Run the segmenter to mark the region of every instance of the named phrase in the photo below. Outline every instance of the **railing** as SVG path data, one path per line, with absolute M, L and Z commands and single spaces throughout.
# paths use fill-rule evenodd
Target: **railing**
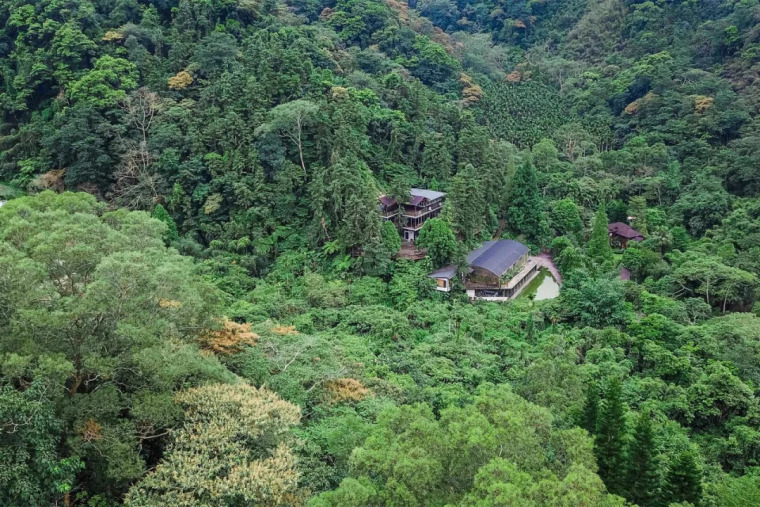
M 442 205 L 438 205 L 436 206 L 432 206 L 422 209 L 415 210 L 411 210 L 405 209 L 403 212 L 403 216 L 410 217 L 417 217 L 425 215 L 442 209 Z

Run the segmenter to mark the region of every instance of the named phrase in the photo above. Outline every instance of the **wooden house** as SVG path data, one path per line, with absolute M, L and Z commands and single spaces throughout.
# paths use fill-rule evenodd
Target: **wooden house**
M 482 246 L 468 254 L 467 259 L 468 266 L 467 272 L 464 276 L 464 285 L 470 299 L 479 299 L 493 301 L 505 301 L 518 295 L 521 291 L 538 273 L 540 265 L 540 260 L 531 256 L 528 247 L 514 240 L 486 241 Z M 451 291 L 451 284 L 457 272 L 456 266 L 450 265 L 433 272 L 429 276 L 436 280 L 437 290 L 447 292 Z
M 393 199 L 387 196 L 380 196 L 380 211 L 383 220 L 392 221 L 400 226 L 403 241 L 412 242 L 416 240 L 425 221 L 440 214 L 443 204 L 445 193 L 431 190 L 411 188 L 409 201 L 401 206 Z
M 616 222 L 608 224 L 608 233 L 612 246 L 623 249 L 627 248 L 629 241 L 642 241 L 645 237 L 640 233 L 627 224 L 620 222 Z

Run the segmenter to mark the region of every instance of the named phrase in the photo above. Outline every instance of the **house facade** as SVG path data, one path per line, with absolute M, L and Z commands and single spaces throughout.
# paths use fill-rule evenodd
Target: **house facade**
M 467 257 L 468 267 L 467 272 L 464 276 L 464 285 L 467 293 L 471 300 L 505 301 L 516 297 L 529 282 L 538 274 L 540 266 L 540 259 L 530 256 L 530 250 L 523 244 L 513 240 L 486 241 L 481 247 L 469 253 Z M 436 280 L 436 289 L 448 293 L 451 289 L 451 285 L 457 271 L 456 266 L 450 265 L 433 272 L 429 276 Z
M 400 227 L 403 242 L 414 242 L 417 238 L 422 227 L 427 220 L 439 215 L 442 209 L 445 196 L 445 193 L 426 189 L 411 188 L 409 202 L 400 206 L 395 200 L 387 196 L 380 196 L 380 212 L 383 220 L 392 221 Z

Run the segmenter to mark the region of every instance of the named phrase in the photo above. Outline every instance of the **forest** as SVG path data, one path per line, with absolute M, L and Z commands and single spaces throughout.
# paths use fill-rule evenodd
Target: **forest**
M 0 506 L 220 506 L 545 506 L 740 507 L 760 504 L 760 4 L 753 0 L 4 0 L 0 1 Z M 553 258 L 564 282 L 557 298 L 540 300 L 529 294 L 504 303 L 471 301 L 460 287 L 441 293 L 428 273 L 447 264 L 466 270 L 465 253 L 488 239 L 514 239 Z M 400 231 L 379 215 L 378 197 L 406 200 L 412 187 L 446 192 L 442 213 L 424 224 L 417 244 L 428 249 L 424 260 L 399 259 Z M 622 248 L 609 240 L 608 223 L 627 222 L 645 237 Z

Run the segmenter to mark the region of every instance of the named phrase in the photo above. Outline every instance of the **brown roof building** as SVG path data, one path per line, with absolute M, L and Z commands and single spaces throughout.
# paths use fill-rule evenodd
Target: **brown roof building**
M 642 234 L 627 224 L 620 222 L 616 222 L 608 225 L 608 234 L 613 245 L 624 249 L 627 248 L 629 241 L 641 241 L 645 239 Z
M 403 242 L 411 242 L 415 241 L 425 221 L 438 215 L 442 209 L 445 193 L 426 189 L 411 188 L 408 202 L 401 206 L 393 199 L 385 195 L 380 197 L 380 210 L 383 220 L 393 221 L 400 226 Z

